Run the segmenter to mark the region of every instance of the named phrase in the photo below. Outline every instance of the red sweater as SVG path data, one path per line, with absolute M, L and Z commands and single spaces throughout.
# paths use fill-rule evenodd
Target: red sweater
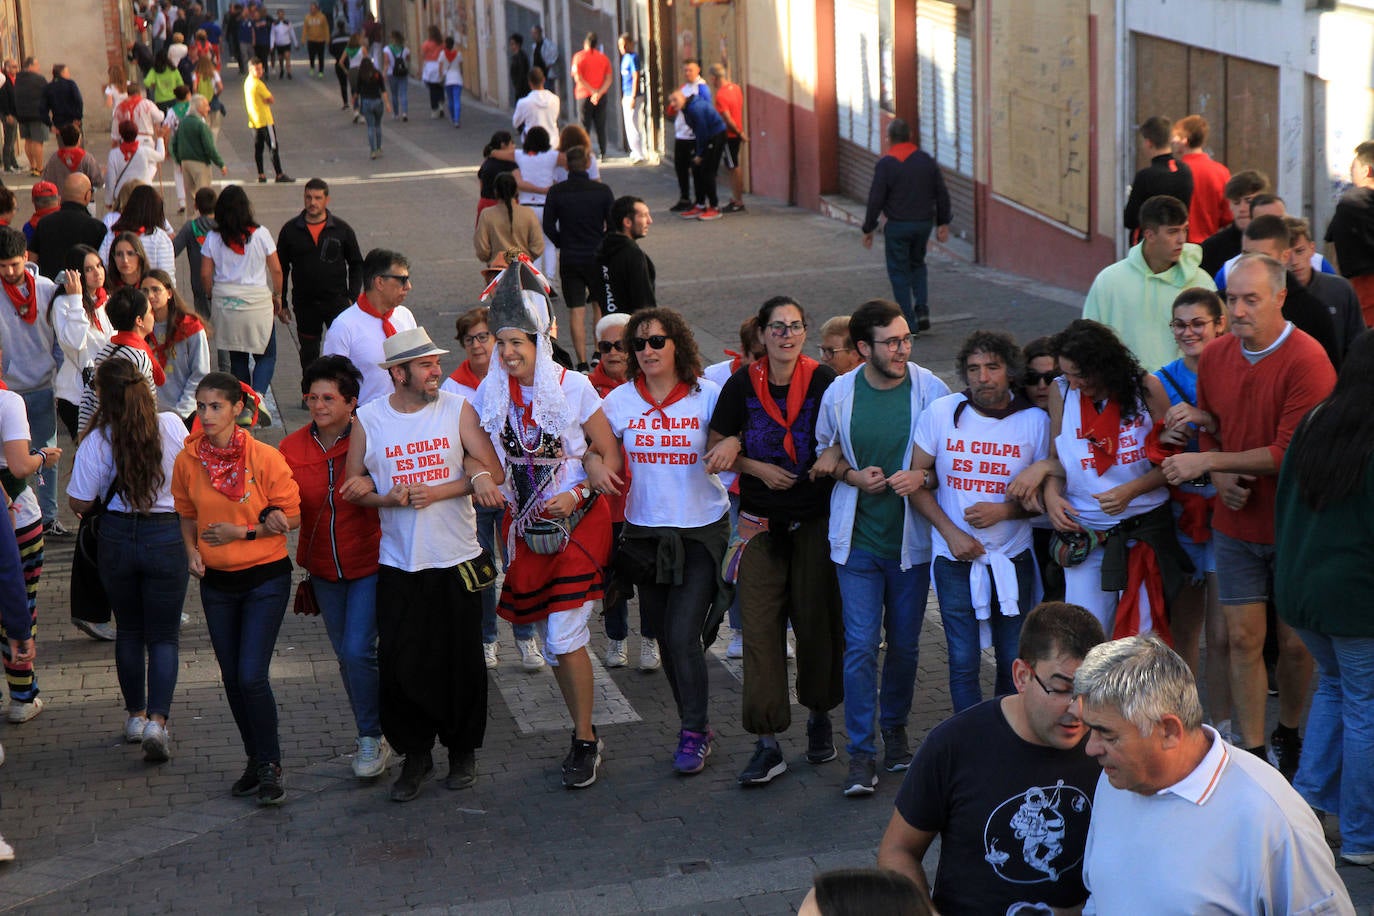
M 344 478 L 344 467 L 349 444 L 349 436 L 342 436 L 326 453 L 314 437 L 312 423 L 283 438 L 279 448 L 300 489 L 302 519 L 299 535 L 297 562 L 313 575 L 328 581 L 363 578 L 379 571 L 380 528 L 377 510 L 355 505 L 340 497 L 337 491 Z
M 1305 333 L 1294 327 L 1284 344 L 1253 366 L 1243 355 L 1240 340 L 1229 333 L 1209 344 L 1200 357 L 1198 373 L 1198 405 L 1218 419 L 1219 430 L 1215 436 L 1202 435 L 1201 448 L 1238 453 L 1267 446 L 1274 458 L 1275 474 L 1257 477 L 1251 485 L 1251 495 L 1245 506 L 1237 512 L 1216 501 L 1213 519 L 1214 529 L 1235 539 L 1262 544 L 1274 544 L 1274 518 L 1278 468 L 1296 428 L 1307 413 L 1330 394 L 1335 384 L 1335 372 L 1321 345 Z

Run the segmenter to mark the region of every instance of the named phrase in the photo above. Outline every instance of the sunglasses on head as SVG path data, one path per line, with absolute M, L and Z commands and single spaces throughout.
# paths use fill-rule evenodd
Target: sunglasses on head
M 597 350 L 604 355 L 611 353 L 613 351 L 625 352 L 625 347 L 623 341 L 597 341 Z
M 635 337 L 633 343 L 633 348 L 636 352 L 643 351 L 646 347 L 651 347 L 656 350 L 662 350 L 670 338 L 666 335 L 652 335 L 648 337 Z
M 1054 370 L 1047 372 L 1039 372 L 1028 370 L 1024 375 L 1026 386 L 1034 386 L 1040 384 L 1050 384 L 1056 379 L 1062 375 L 1058 370 Z

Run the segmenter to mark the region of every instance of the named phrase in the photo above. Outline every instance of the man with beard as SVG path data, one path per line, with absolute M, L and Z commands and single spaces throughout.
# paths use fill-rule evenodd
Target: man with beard
M 1026 616 L 1013 669 L 1015 692 L 974 706 L 939 725 L 923 741 L 898 793 L 893 815 L 879 847 L 878 866 L 905 874 L 929 892 L 922 860 L 937 836 L 942 840 L 932 899 L 941 913 L 1010 913 L 1025 903 L 1027 913 L 1077 907 L 1087 898 L 1081 868 L 1099 769 L 1085 751 L 1087 732 L 1073 705 L 1073 676 L 1090 649 L 1106 640 L 1100 624 L 1088 611 L 1075 605 L 1053 602 L 1040 605 Z
M 823 394 L 817 426 L 817 447 L 821 457 L 811 471 L 813 478 L 828 473 L 840 482 L 832 489 L 828 537 L 840 587 L 845 638 L 844 671 L 845 712 L 850 766 L 842 791 L 850 797 L 873 795 L 877 780 L 874 720 L 877 712 L 884 745 L 884 770 L 902 772 L 912 760 L 906 730 L 915 686 L 924 601 L 929 585 L 930 529 L 906 497 L 932 476 L 911 471 L 913 432 L 928 406 L 948 394 L 948 387 L 928 370 L 908 362 L 912 340 L 908 323 L 896 303 L 874 299 L 860 306 L 850 318 L 849 333 L 865 363 L 861 369 L 839 377 Z M 887 652 L 882 674 L 880 710 L 874 710 L 878 686 L 878 648 L 886 629 Z
M 355 233 L 351 226 L 329 210 L 329 185 L 317 176 L 308 180 L 304 187 L 304 209 L 296 217 L 284 224 L 277 237 L 278 253 L 283 271 L 283 294 L 290 290 L 298 328 L 301 365 L 305 367 L 318 358 L 323 330 L 359 296 L 362 290 L 363 258 Z
M 939 479 L 939 490 L 916 489 L 911 502 L 934 528 L 932 570 L 948 647 L 951 702 L 956 713 L 980 703 L 981 634 L 989 634 L 996 658 L 995 696 L 1013 691 L 1013 669 L 1023 612 L 1033 604 L 1036 579 L 1030 516 L 1015 499 L 1007 498 L 1007 487 L 1023 469 L 1048 456 L 1049 418 L 1012 387 L 1022 373 L 1022 351 L 1008 334 L 977 330 L 966 339 L 955 361 L 967 385 L 963 392 L 938 400 L 917 424 L 912 469 Z
M 649 209 L 642 199 L 630 195 L 615 200 L 611 208 L 608 231 L 597 252 L 596 259 L 604 286 L 601 299 L 605 313 L 632 312 L 641 308 L 656 307 L 655 288 L 656 271 L 652 261 L 637 244 L 637 240 L 644 238 L 653 221 Z
M 409 261 L 399 252 L 378 248 L 370 251 L 362 261 L 363 291 L 354 305 L 344 310 L 327 328 L 322 342 L 322 355 L 341 355 L 349 357 L 361 371 L 364 379 L 359 398 L 360 406 L 390 393 L 391 385 L 387 373 L 377 365 L 383 360 L 385 341 L 397 333 L 417 326 L 414 316 L 403 304 L 412 286 Z
M 389 744 L 406 759 L 390 796 L 399 803 L 414 799 L 433 768 L 432 749 L 436 737 L 449 751 L 450 768 L 444 785 L 453 790 L 470 787 L 476 779 L 475 751 L 482 745 L 486 723 L 488 683 L 482 653 L 480 596 L 466 586 L 462 567 L 486 567 L 492 579 L 496 571 L 478 543 L 473 502 L 492 507 L 505 501 L 497 488 L 505 475 L 473 409 L 461 396 L 438 390 L 443 376 L 438 357 L 449 352 L 434 346 L 424 328 L 411 328 L 386 338 L 380 368 L 387 373 L 394 389 L 390 395 L 360 407 L 350 441 L 342 495 L 353 503 L 378 509 L 382 528 L 377 595 L 377 619 L 381 725 Z

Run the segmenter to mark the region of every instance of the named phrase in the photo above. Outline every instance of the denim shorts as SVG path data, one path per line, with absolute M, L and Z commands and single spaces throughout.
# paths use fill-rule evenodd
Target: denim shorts
M 1214 530 L 1213 537 L 1215 564 L 1218 580 L 1219 604 L 1227 605 L 1265 604 L 1271 594 L 1276 553 L 1274 545 L 1251 542 L 1236 539 Z

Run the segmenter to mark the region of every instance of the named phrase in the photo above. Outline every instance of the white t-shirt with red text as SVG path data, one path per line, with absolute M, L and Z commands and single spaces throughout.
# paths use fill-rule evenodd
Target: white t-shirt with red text
M 1030 519 L 1005 520 L 980 530 L 965 522 L 965 510 L 979 502 L 1002 503 L 1007 501 L 1006 489 L 1015 477 L 1029 465 L 1048 456 L 1049 418 L 1043 410 L 1025 409 L 999 420 L 981 414 L 961 393 L 948 395 L 933 402 L 920 416 L 915 431 L 915 446 L 935 458 L 934 470 L 940 484 L 935 491 L 938 504 L 952 522 L 982 544 L 986 550 L 1014 558 L 1032 545 Z M 932 526 L 932 549 L 935 556 L 955 559 L 940 532 Z M 967 404 L 959 413 L 957 427 L 953 417 L 960 404 Z
M 633 477 L 629 490 L 625 513 L 628 522 L 645 527 L 695 528 L 714 523 L 728 511 L 728 494 L 719 477 L 706 471 L 704 457 L 710 422 L 721 389 L 708 379 L 700 379 L 696 390 L 664 409 L 662 414 L 645 400 L 633 384 L 621 385 L 610 393 L 603 402 L 603 411 L 615 435 L 621 438 Z

